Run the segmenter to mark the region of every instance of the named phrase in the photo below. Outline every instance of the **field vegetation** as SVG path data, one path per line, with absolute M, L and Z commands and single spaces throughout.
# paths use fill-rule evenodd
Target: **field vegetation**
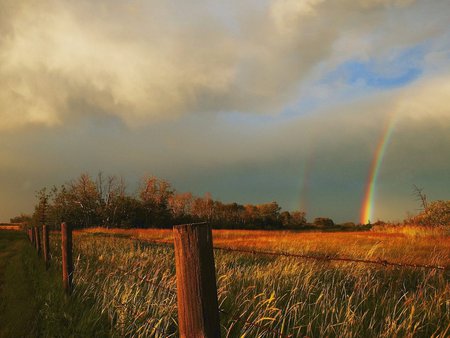
M 110 323 L 105 316 L 95 310 L 92 302 L 86 302 L 77 297 L 65 298 L 61 284 L 61 276 L 58 266 L 54 264 L 50 269 L 46 270 L 42 260 L 38 258 L 35 251 L 22 232 L 3 229 L 0 233 L 0 337 L 8 338 L 14 337 L 108 337 L 111 331 Z
M 106 178 L 100 174 L 95 181 L 86 174 L 60 187 L 40 190 L 33 216 L 20 215 L 13 221 L 35 224 L 44 222 L 55 230 L 51 234 L 51 270 L 43 273 L 55 284 L 61 263 L 60 235 L 57 230 L 62 220 L 74 225 L 75 288 L 71 301 L 78 305 L 66 309 L 68 300 L 61 300 L 62 288 L 36 287 L 41 295 L 36 304 L 46 304 L 38 315 L 50 324 L 39 331 L 42 336 L 51 336 L 51 327 L 70 329 L 79 336 L 150 337 L 178 337 L 175 268 L 171 224 L 205 221 L 214 226 L 213 237 L 222 333 L 224 337 L 448 337 L 450 333 L 450 243 L 449 224 L 450 204 L 445 201 L 428 202 L 419 188 L 423 210 L 399 224 L 387 224 L 381 221 L 375 224 L 357 225 L 350 223 L 336 226 L 330 218 L 320 217 L 308 223 L 303 211 L 282 211 L 276 202 L 255 205 L 251 204 L 224 203 L 212 199 L 210 195 L 196 197 L 189 193 L 178 193 L 165 181 L 152 177 L 144 178 L 136 194 L 127 193 L 124 181 L 114 176 Z M 387 266 L 385 262 L 434 266 L 438 268 L 419 268 Z M 309 256 L 305 258 L 272 255 L 244 251 L 266 251 Z M 370 260 L 373 264 L 331 260 L 336 258 Z M 42 280 L 36 272 L 33 279 Z
M 276 257 L 215 250 L 219 302 L 221 310 L 221 323 L 224 337 L 325 337 L 447 337 L 450 329 L 450 288 L 448 271 L 388 267 L 351 263 L 308 260 L 286 257 Z M 76 232 L 74 239 L 75 253 L 74 296 L 84 302 L 91 302 L 96 311 L 107 316 L 112 328 L 110 334 L 116 336 L 177 337 L 176 287 L 173 249 L 169 245 L 144 242 L 148 240 L 166 242 L 171 240 L 171 232 L 166 230 L 116 230 L 90 229 Z M 449 265 L 450 241 L 448 237 L 420 236 L 376 232 L 352 233 L 303 233 L 260 231 L 255 232 L 218 230 L 214 232 L 214 245 L 238 248 L 255 248 L 287 251 L 320 255 L 383 259 L 400 262 Z M 54 264 L 60 265 L 59 236 L 56 232 L 51 239 Z

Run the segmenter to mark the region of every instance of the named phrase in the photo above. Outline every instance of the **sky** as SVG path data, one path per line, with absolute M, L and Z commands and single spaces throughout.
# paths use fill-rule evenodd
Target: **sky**
M 244 0 L 217 1 L 88 0 L 0 0 L 0 222 L 23 212 L 32 213 L 36 191 L 45 186 L 60 185 L 86 172 L 94 176 L 100 171 L 125 177 L 132 193 L 143 175 L 153 175 L 169 180 L 178 192 L 190 191 L 200 197 L 209 191 L 214 198 L 225 202 L 258 203 L 277 201 L 285 210 L 305 210 L 308 219 L 330 217 L 337 222 L 379 220 L 399 221 L 418 210 L 419 205 L 413 194 L 413 185 L 423 188 L 430 200 L 450 199 L 450 2 L 446 0 Z

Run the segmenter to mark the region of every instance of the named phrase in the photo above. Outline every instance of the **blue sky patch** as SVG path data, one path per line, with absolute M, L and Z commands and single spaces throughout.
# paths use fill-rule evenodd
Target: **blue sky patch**
M 333 81 L 335 79 L 340 79 L 351 85 L 360 85 L 383 89 L 387 89 L 405 86 L 420 77 L 422 73 L 423 61 L 426 49 L 422 46 L 417 46 L 393 53 L 384 57 L 370 59 L 366 61 L 356 60 L 351 60 L 342 64 L 334 71 L 325 78 L 323 82 Z

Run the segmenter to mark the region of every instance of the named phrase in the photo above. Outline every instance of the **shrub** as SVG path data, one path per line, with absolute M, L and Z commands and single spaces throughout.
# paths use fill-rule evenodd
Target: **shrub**
M 439 201 L 434 201 L 427 206 L 424 211 L 419 214 L 411 219 L 410 222 L 418 225 L 429 226 L 450 226 L 450 200 L 446 201 L 438 200 Z
M 319 218 L 315 218 L 313 223 L 314 223 L 315 226 L 324 227 L 330 227 L 334 226 L 334 223 L 332 219 L 323 217 L 317 217 Z

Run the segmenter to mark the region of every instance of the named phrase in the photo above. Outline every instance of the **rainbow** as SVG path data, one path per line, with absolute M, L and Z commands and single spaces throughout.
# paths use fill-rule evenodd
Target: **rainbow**
M 309 196 L 310 188 L 310 182 L 314 167 L 314 155 L 313 151 L 310 146 L 308 151 L 307 156 L 304 167 L 303 173 L 303 177 L 301 185 L 300 200 L 299 210 L 301 211 L 308 212 L 309 206 L 308 200 Z
M 360 221 L 361 224 L 366 224 L 370 221 L 373 216 L 374 203 L 375 193 L 375 188 L 379 174 L 380 168 L 388 145 L 397 121 L 395 115 L 392 115 L 387 121 L 384 128 L 378 143 L 371 165 L 367 184 L 361 210 Z

